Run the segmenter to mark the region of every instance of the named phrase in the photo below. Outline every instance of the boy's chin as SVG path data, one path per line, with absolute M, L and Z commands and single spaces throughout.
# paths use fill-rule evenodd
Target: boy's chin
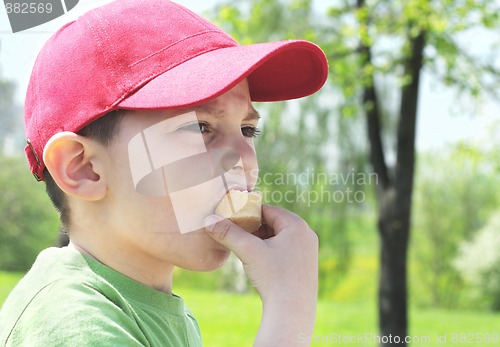
M 227 249 L 216 249 L 206 253 L 204 257 L 196 260 L 188 267 L 183 267 L 187 270 L 192 271 L 203 272 L 207 272 L 216 270 L 222 266 L 226 262 L 231 252 Z

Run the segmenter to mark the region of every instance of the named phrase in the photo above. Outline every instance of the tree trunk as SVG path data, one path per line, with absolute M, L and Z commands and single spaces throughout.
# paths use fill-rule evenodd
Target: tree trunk
M 408 324 L 407 317 L 407 252 L 409 233 L 410 211 L 399 204 L 399 194 L 393 186 L 379 194 L 379 217 L 378 226 L 380 237 L 380 267 L 379 290 L 379 326 L 382 346 L 406 346 L 406 343 L 401 343 L 407 335 Z
M 403 86 L 399 118 L 397 144 L 397 157 L 394 181 L 379 191 L 379 214 L 378 225 L 381 245 L 380 258 L 379 301 L 379 322 L 381 341 L 381 346 L 407 346 L 406 339 L 408 329 L 407 306 L 407 254 L 410 231 L 412 197 L 414 177 L 416 121 L 420 74 L 422 66 L 425 37 L 424 32 L 420 32 L 417 36 L 409 38 L 410 55 L 405 65 L 405 75 L 411 76 L 411 82 Z

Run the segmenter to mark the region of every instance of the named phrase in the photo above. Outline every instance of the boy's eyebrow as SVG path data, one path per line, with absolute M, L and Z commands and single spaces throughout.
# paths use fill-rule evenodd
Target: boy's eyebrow
M 194 111 L 199 111 L 203 113 L 207 113 L 213 115 L 217 118 L 217 117 L 221 117 L 224 113 L 224 110 L 215 108 L 208 105 L 201 105 L 194 107 Z M 256 108 L 251 107 L 251 108 L 248 112 L 247 117 L 245 117 L 244 121 L 252 120 L 256 120 L 260 119 L 260 115 L 258 111 L 254 109 Z

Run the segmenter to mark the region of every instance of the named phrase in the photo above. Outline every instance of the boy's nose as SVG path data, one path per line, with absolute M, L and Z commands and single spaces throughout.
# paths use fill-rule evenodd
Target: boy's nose
M 239 139 L 233 139 L 222 142 L 216 147 L 209 149 L 209 156 L 210 154 L 212 164 L 214 165 L 213 170 L 216 175 L 225 173 L 229 171 L 234 171 L 239 174 L 243 175 L 247 172 L 254 171 L 257 167 L 257 160 L 254 148 L 242 137 Z

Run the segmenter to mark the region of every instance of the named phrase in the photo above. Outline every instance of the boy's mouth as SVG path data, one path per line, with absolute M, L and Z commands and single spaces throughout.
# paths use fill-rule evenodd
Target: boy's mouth
M 249 188 L 242 185 L 236 184 L 229 184 L 228 183 L 227 188 L 225 193 L 227 193 L 231 190 L 244 191 L 250 191 Z
M 229 191 L 233 190 L 240 191 L 247 191 L 247 189 L 245 186 L 238 184 L 228 184 L 224 187 L 227 188 L 222 192 L 221 193 L 218 200 L 220 201 L 225 195 L 229 193 Z

